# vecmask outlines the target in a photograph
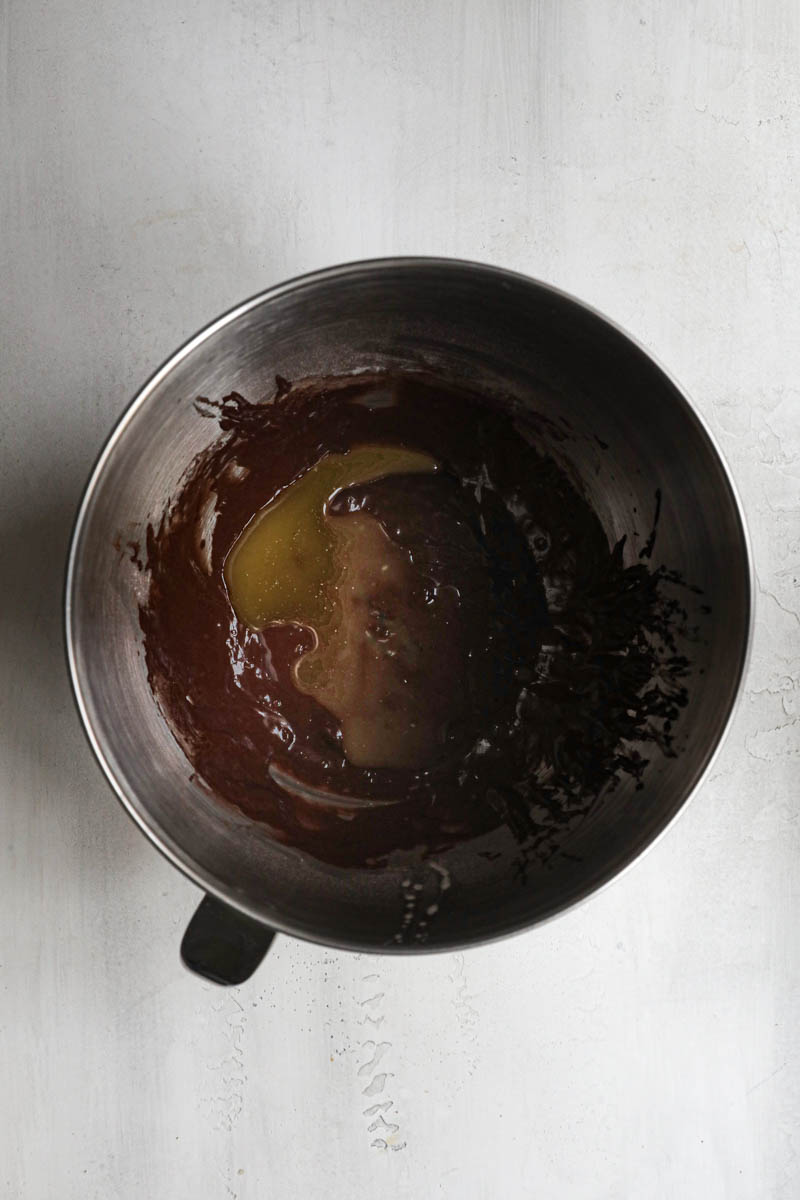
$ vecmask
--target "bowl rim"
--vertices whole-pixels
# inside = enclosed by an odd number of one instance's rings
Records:
[[[592,305],[564,289],[523,272],[473,260],[449,257],[408,255],[354,260],[294,276],[255,294],[224,312],[191,336],[156,369],[128,402],[102,445],[83,488],[70,536],[63,591],[64,645],[73,695],[85,736],[107,780],[129,817],[161,854],[189,880],[227,906],[279,932],[309,943],[355,952],[400,955],[446,952],[490,944],[544,925],[576,909],[621,878],[657,844],[686,809],[710,773],[727,738],[740,703],[752,652],[755,617],[756,576],[751,538],[739,490],[714,433],[679,381],[655,354],[625,328]],[[704,764],[700,767],[675,810],[652,837],[632,851],[622,866],[613,867],[578,896],[567,899],[543,915],[511,921],[505,928],[472,937],[468,935],[437,944],[387,945],[378,947],[346,938],[330,938],[279,920],[266,921],[260,909],[249,905],[246,898],[226,891],[176,843],[153,828],[135,800],[118,779],[89,716],[76,659],[73,620],[79,550],[86,519],[100,479],[111,454],[141,406],[168,375],[200,345],[251,310],[305,287],[363,273],[376,274],[386,270],[415,270],[421,268],[478,272],[509,283],[524,284],[574,305],[629,343],[666,378],[689,418],[695,421],[717,458],[732,499],[746,562],[747,604],[746,630],[728,711]]]

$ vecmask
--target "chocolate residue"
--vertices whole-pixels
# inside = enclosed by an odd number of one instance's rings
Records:
[[[510,416],[486,398],[423,376],[375,374],[289,385],[278,377],[276,398],[253,405],[235,392],[218,403],[198,399],[198,411],[217,420],[223,436],[189,467],[177,498],[147,535],[150,592],[140,611],[150,685],[169,725],[197,773],[216,796],[270,827],[275,837],[329,862],[376,865],[396,849],[418,847],[431,854],[505,824],[529,854],[549,854],[563,830],[591,808],[602,791],[626,775],[640,785],[651,752],[674,754],[674,724],[687,699],[688,662],[678,648],[687,623],[677,575],[640,561],[624,566],[624,539],[611,548],[595,512],[554,459],[524,441]],[[358,605],[342,618],[399,652],[401,663],[353,658],[352,639],[329,636],[317,693],[296,687],[294,668],[315,647],[315,634],[301,624],[271,625],[256,633],[236,619],[222,573],[228,552],[254,514],[325,455],[367,444],[398,445],[427,452],[442,466],[436,475],[391,477],[339,491],[328,508],[331,522],[350,527]],[[392,737],[392,723],[373,714],[393,694],[397,722],[411,720],[410,695],[424,712],[424,734],[389,761],[415,765],[357,766],[344,754],[343,722],[366,720],[366,754]],[[393,588],[374,586],[369,577],[375,523],[394,546]],[[441,606],[428,615],[424,605],[438,594]]]
[[[655,508],[652,528],[646,542],[639,555],[640,559],[651,559],[655,545],[661,512],[662,494],[661,489],[656,489],[655,494]]]

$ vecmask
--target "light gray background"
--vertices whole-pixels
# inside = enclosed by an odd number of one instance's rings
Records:
[[[798,170],[800,10],[794,0],[545,0],[526,2],[242,0],[0,0],[0,371],[2,674],[0,725],[0,1192],[17,1200],[186,1200],[390,1199],[762,1200],[800,1195],[798,756],[800,752],[800,395]],[[113,420],[149,371],[196,328],[246,295],[303,270],[363,256],[416,252],[475,257],[541,276],[588,299],[638,335],[686,384],[729,458],[752,524],[759,580],[757,639],[746,692],[722,757],[687,812],[654,850],[600,897],[544,929],[487,949],[420,961],[367,959],[280,940],[254,980],[228,993],[195,980],[177,965],[179,934],[199,895],[135,830],[100,777],[78,727],[61,658],[61,568],[78,491]]]

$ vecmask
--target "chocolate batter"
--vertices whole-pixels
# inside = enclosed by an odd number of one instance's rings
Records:
[[[552,460],[528,445],[505,413],[467,390],[419,376],[357,376],[288,385],[281,379],[274,399],[253,405],[234,393],[218,404],[198,401],[201,411],[219,422],[222,436],[188,471],[178,498],[148,535],[149,596],[140,611],[150,683],[163,714],[198,775],[216,796],[270,827],[276,837],[330,862],[362,865],[382,862],[395,849],[422,846],[433,852],[507,823],[525,846],[543,851],[554,830],[584,810],[620,772],[640,778],[647,761],[634,744],[653,743],[670,753],[673,723],[686,701],[687,662],[677,653],[673,635],[686,613],[664,590],[671,577],[640,562],[624,568],[622,542],[611,549],[594,511]],[[436,469],[386,475],[337,490],[326,499],[324,531],[333,554],[321,577],[332,589],[325,603],[310,603],[298,589],[280,619],[260,625],[259,610],[236,600],[230,556],[255,518],[333,455],[364,454],[364,447],[406,449],[429,457]]]

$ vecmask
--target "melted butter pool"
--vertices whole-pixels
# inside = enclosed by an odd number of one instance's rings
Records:
[[[339,490],[394,475],[436,472],[437,461],[423,452],[390,445],[363,445],[342,454],[328,454],[277,495],[255,515],[236,540],[224,563],[224,576],[229,598],[239,620],[256,631],[272,623],[296,622],[317,630],[329,621],[336,601],[334,585],[337,572],[334,532],[327,514],[327,504]]]

